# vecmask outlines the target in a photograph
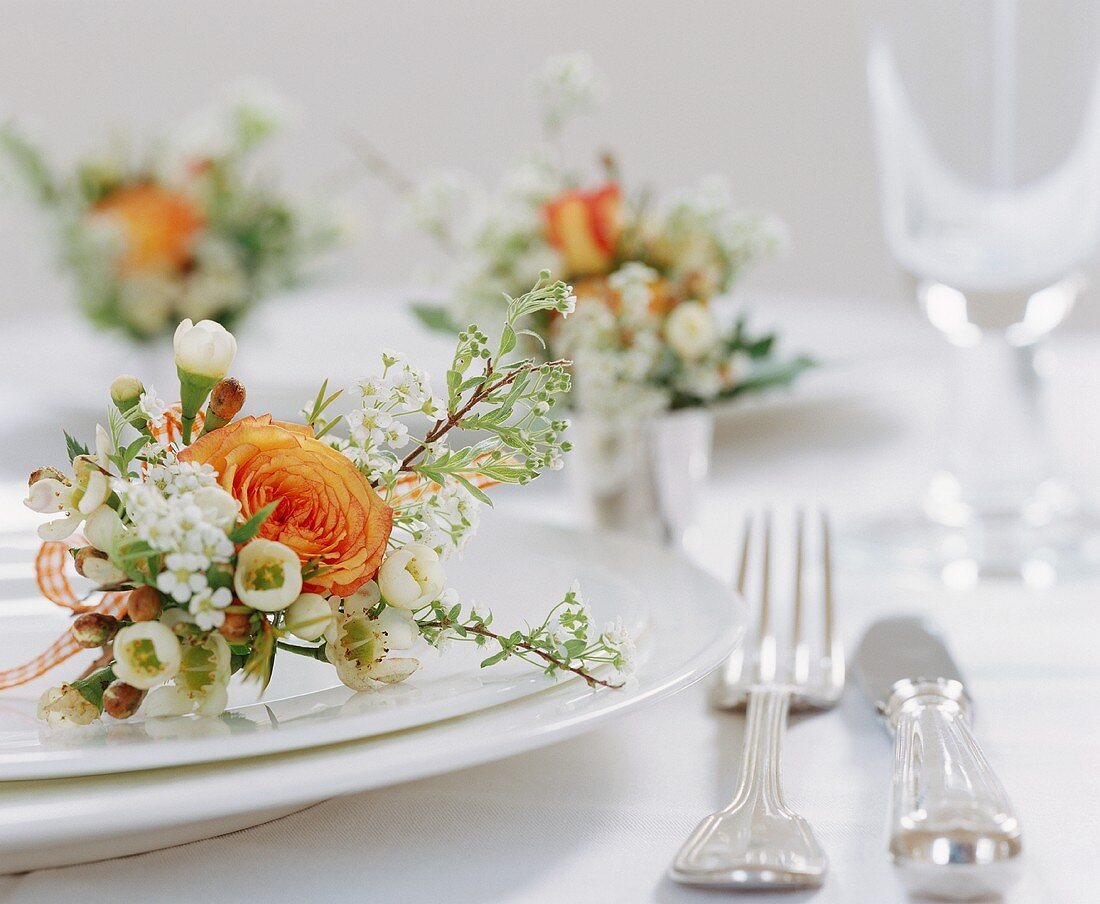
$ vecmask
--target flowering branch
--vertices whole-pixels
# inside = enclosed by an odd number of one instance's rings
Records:
[[[485,383],[474,391],[469,400],[457,411],[449,412],[446,418],[438,420],[422,441],[403,459],[399,471],[405,472],[414,470],[413,464],[417,458],[435,443],[442,439],[450,430],[461,425],[464,418],[471,413],[476,406],[490,397],[493,393],[512,385],[522,376],[544,368],[564,368],[571,363],[566,359],[559,359],[543,365],[530,361],[524,362],[511,370],[494,383]],[[490,376],[493,372],[492,359],[487,359],[485,367],[485,377]]]
[[[622,683],[615,683],[596,677],[582,667],[570,665],[568,660],[554,655],[535,646],[518,631],[508,636],[501,635],[479,625],[462,625],[444,618],[417,622],[421,629],[445,631],[462,629],[463,634],[458,634],[458,639],[467,640],[478,638],[497,641],[500,645],[501,652],[483,662],[482,667],[490,665],[514,655],[530,661],[524,654],[534,655],[547,664],[547,672],[566,671],[581,677],[590,687],[601,686],[613,689],[623,687]],[[473,634],[473,638],[464,636]]]
[[[578,585],[574,586],[539,625],[524,632],[518,630],[506,635],[495,632],[490,628],[493,618],[491,611],[483,613],[472,607],[464,619],[460,603],[438,600],[430,604],[416,620],[420,633],[431,644],[439,646],[453,639],[472,642],[481,647],[494,640],[500,649],[481,663],[482,667],[490,666],[514,656],[541,666],[549,676],[564,671],[581,677],[590,687],[601,686],[615,689],[623,684],[597,678],[591,668],[601,665],[610,665],[622,675],[631,670],[635,649],[620,621],[608,624],[595,638],[591,637],[591,613],[583,600]]]

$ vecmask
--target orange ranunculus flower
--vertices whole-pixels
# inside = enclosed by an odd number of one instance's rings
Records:
[[[617,183],[610,183],[590,192],[570,191],[547,204],[544,209],[547,241],[561,254],[567,278],[607,273],[613,265],[622,228],[622,208],[620,191]]]
[[[281,542],[295,551],[303,563],[316,561],[326,570],[304,584],[305,590],[347,597],[375,576],[385,551],[392,526],[393,513],[365,478],[346,457],[315,438],[310,427],[274,421],[269,414],[261,417],[247,417],[205,434],[179,454],[180,460],[210,464],[218,472],[220,485],[241,503],[245,518],[272,502],[280,503],[260,528],[259,537]]]
[[[201,212],[185,194],[148,182],[121,187],[111,193],[92,208],[92,215],[109,219],[120,228],[125,240],[125,247],[119,268],[125,274],[153,271],[171,272],[183,269],[191,259],[197,234],[204,224]]]

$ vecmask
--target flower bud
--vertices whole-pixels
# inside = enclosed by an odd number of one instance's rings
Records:
[[[321,595],[314,593],[302,593],[286,611],[284,627],[298,638],[307,641],[317,641],[332,623],[332,609],[328,601]]]
[[[112,640],[119,629],[120,624],[117,618],[106,613],[94,612],[88,612],[77,617],[72,623],[71,632],[74,639],[81,647],[92,648],[104,646]]]
[[[132,375],[124,374],[115,378],[110,387],[110,396],[116,407],[123,413],[127,412],[139,403],[141,395],[146,390],[140,379]]]
[[[389,605],[410,611],[414,611],[438,598],[444,589],[445,575],[438,553],[432,548],[423,543],[411,543],[388,554],[378,571],[377,582],[382,596]]]
[[[251,617],[248,613],[227,611],[223,623],[218,629],[219,633],[230,643],[243,643],[248,639],[251,633]]]
[[[193,423],[211,390],[227,373],[236,353],[236,339],[222,325],[210,320],[204,320],[194,325],[190,319],[184,319],[176,330],[173,340],[176,366],[181,388],[181,425],[182,441],[186,444],[190,442]]]
[[[122,681],[116,680],[106,687],[103,693],[103,705],[105,714],[117,719],[125,719],[134,716],[144,699],[146,692]]]
[[[236,354],[236,339],[220,323],[205,319],[196,324],[186,318],[178,326],[173,339],[175,362],[179,371],[208,380],[211,386],[225,376]]]
[[[124,572],[110,561],[107,554],[91,546],[87,546],[76,550],[74,557],[76,570],[81,575],[91,580],[100,586],[105,586],[118,584],[126,580],[127,576]]]
[[[145,622],[157,619],[163,610],[161,595],[154,587],[146,585],[135,588],[130,592],[127,602],[127,614],[132,622]]]

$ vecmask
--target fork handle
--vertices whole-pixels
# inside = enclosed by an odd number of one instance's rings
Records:
[[[895,758],[889,852],[907,884],[915,892],[958,898],[1003,892],[1015,879],[1021,847],[1019,825],[1005,791],[988,762],[970,728],[969,701],[960,682],[943,679],[898,682],[884,712],[895,733]]]
[[[790,699],[790,691],[774,686],[757,686],[749,691],[740,774],[737,790],[731,808],[740,805],[753,797],[776,810],[783,806],[780,781],[781,747],[787,722]]]

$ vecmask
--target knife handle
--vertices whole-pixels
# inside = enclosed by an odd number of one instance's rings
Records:
[[[1005,791],[985,757],[970,728],[969,701],[961,684],[955,680],[898,681],[883,712],[895,734],[895,758],[890,835],[890,854],[912,892],[957,898],[1001,893],[1015,880],[1021,847],[1019,826]]]

